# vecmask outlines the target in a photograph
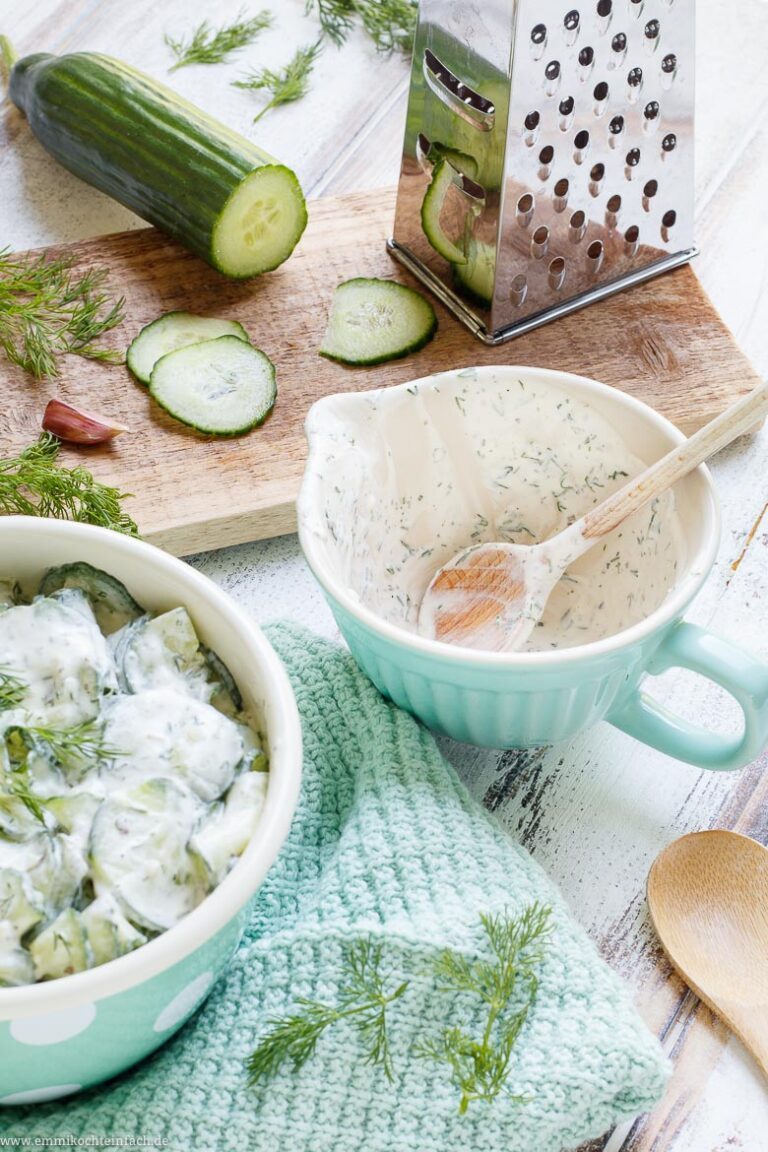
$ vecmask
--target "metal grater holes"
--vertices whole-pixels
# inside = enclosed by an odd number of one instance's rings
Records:
[[[550,288],[554,291],[559,291],[562,287],[565,277],[566,263],[564,257],[555,257],[550,263],[548,269],[548,281]]]
[[[549,231],[548,227],[544,225],[540,225],[534,232],[531,239],[531,254],[534,259],[541,259],[546,255],[549,244]]]
[[[516,208],[516,214],[518,222],[522,228],[527,228],[532,220],[535,205],[534,198],[530,193],[524,193],[518,200]]]
[[[561,178],[555,183],[553,191],[553,205],[555,212],[560,213],[564,211],[567,205],[570,184],[569,180],[565,178]]]
[[[575,101],[573,97],[569,96],[560,102],[558,109],[560,114],[558,124],[560,131],[566,132],[570,129],[575,113]]]

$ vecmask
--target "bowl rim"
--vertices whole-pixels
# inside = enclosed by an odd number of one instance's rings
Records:
[[[293,690],[282,663],[263,632],[233,600],[208,577],[150,543],[103,528],[74,522],[22,516],[0,517],[0,557],[3,551],[3,538],[12,535],[80,539],[105,548],[119,573],[120,559],[131,555],[148,568],[161,571],[180,585],[179,602],[184,603],[186,589],[196,591],[213,611],[226,619],[254,655],[259,673],[258,690],[262,695],[270,752],[270,778],[265,809],[257,832],[230,873],[194,910],[170,929],[130,953],[95,968],[47,982],[0,989],[0,1022],[52,1012],[86,1003],[101,1001],[145,982],[181,962],[209,941],[247,906],[284,844],[297,805],[302,773],[302,747],[301,724]]]
[[[314,426],[322,417],[323,409],[341,400],[355,399],[361,402],[405,393],[417,386],[421,389],[433,388],[449,379],[476,373],[481,381],[495,373],[534,374],[552,384],[574,389],[583,396],[598,395],[623,405],[670,439],[672,445],[682,444],[687,438],[672,422],[643,401],[609,385],[577,374],[534,366],[505,364],[462,367],[403,382],[399,385],[359,392],[336,393],[322,398],[312,405],[305,421],[308,455],[297,504],[299,540],[306,560],[325,592],[364,627],[396,646],[405,647],[415,654],[452,665],[470,666],[477,669],[527,670],[536,667],[549,668],[581,664],[635,645],[683,613],[706,579],[716,558],[721,532],[720,506],[711,473],[705,465],[700,465],[691,475],[698,475],[704,486],[703,495],[709,506],[709,522],[699,550],[691,559],[687,575],[656,610],[638,623],[611,636],[572,648],[527,652],[486,652],[444,643],[424,637],[383,619],[363,604],[338,581],[325,561],[311,527],[312,510],[319,511],[319,478],[316,467],[318,448],[313,436]]]

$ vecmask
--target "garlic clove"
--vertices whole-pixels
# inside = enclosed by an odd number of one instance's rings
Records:
[[[66,442],[87,445],[98,444],[108,441],[121,433],[131,431],[127,426],[109,417],[79,409],[63,400],[56,398],[49,400],[42,421],[42,428]]]

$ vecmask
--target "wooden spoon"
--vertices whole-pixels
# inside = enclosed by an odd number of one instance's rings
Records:
[[[736,438],[751,429],[768,411],[768,382],[747,395],[556,536],[535,545],[488,543],[464,549],[438,571],[426,590],[419,613],[420,633],[451,644],[493,651],[515,650],[525,642],[542,614],[552,590],[571,563],[637,511]]]
[[[647,893],[652,922],[670,961],[695,993],[728,1024],[751,1052],[763,1072],[768,1076],[768,850],[751,838],[727,831],[716,830],[689,834],[671,843],[656,859],[649,874]]]

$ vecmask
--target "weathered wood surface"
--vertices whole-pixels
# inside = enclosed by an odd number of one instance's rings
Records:
[[[768,759],[736,775],[707,774],[664,758],[604,725],[559,748],[533,754],[487,752],[446,744],[445,751],[468,784],[561,885],[575,913],[611,965],[629,982],[647,1022],[674,1044],[675,1075],[666,1098],[651,1116],[592,1144],[592,1152],[764,1152],[768,1128],[768,1091],[755,1065],[710,1013],[693,1000],[661,956],[647,920],[644,891],[648,868],[658,851],[682,832],[714,826],[735,828],[768,843]],[[702,249],[695,272],[759,373],[768,374],[768,232],[764,220],[768,168],[766,0],[744,0],[738,7],[700,0],[697,6],[697,239]],[[308,193],[326,195],[382,187],[396,179],[405,104],[406,68],[399,59],[381,60],[358,38],[339,53],[324,53],[319,80],[304,103],[264,118],[258,138],[297,167]],[[722,453],[713,466],[723,510],[723,537],[717,564],[689,617],[768,657],[765,605],[768,588],[768,430]],[[118,54],[162,78],[168,58],[161,39],[164,28],[190,26],[212,13],[202,0],[172,0],[164,6],[83,0],[41,0],[34,5],[5,0],[19,49],[64,51],[79,46]],[[130,214],[65,176],[20,133],[12,147],[0,150],[0,209],[4,238],[16,248],[72,241],[141,224]],[[209,554],[194,561],[260,619],[288,616],[335,636],[334,623],[292,536]],[[221,70],[184,69],[172,78],[174,85],[241,130],[249,127],[248,95],[227,88],[236,66]],[[657,690],[692,719],[726,727],[735,719],[726,698],[687,673],[668,673]],[[309,41],[315,30],[302,16],[303,0],[284,0],[273,6],[284,32],[250,51],[246,64],[286,59],[295,44]],[[235,14],[239,0],[216,3],[216,20]]]

